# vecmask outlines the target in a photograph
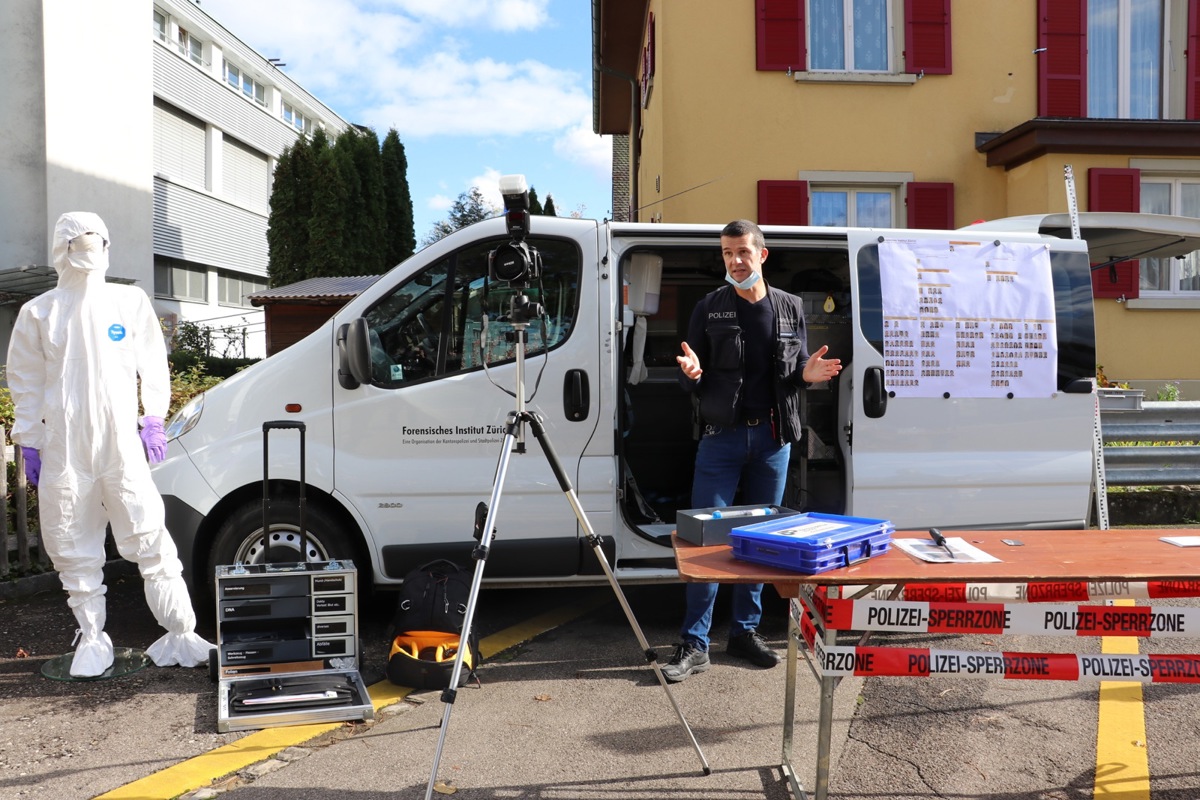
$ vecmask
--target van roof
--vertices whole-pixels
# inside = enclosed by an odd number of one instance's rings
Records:
[[[1087,241],[1091,262],[1105,265],[1126,260],[1151,257],[1166,258],[1185,255],[1200,248],[1200,219],[1168,215],[1122,212],[1082,212],[1078,214],[1081,239]],[[1073,238],[1070,215],[1065,213],[1018,216],[981,222],[966,226],[961,230],[1034,233],[1066,239]]]

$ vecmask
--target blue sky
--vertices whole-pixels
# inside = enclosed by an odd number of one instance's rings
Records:
[[[458,195],[476,185],[497,208],[502,204],[496,184],[502,174],[524,173],[542,201],[553,195],[558,214],[600,219],[611,217],[611,138],[594,135],[591,126],[591,42],[590,3],[585,0],[201,0],[203,10],[262,55],[281,59],[289,76],[348,121],[374,128],[381,138],[393,127],[405,145],[418,243],[443,218]]]

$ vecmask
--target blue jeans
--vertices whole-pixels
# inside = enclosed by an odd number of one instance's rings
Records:
[[[741,484],[740,504],[779,505],[783,499],[791,446],[776,444],[769,422],[754,426],[742,424],[726,427],[707,426],[698,447],[692,494],[692,508],[729,506],[733,504],[737,487]],[[686,610],[681,632],[683,641],[707,651],[718,584],[688,583],[686,587]],[[756,629],[762,614],[761,596],[763,584],[734,584],[732,591],[732,619],[728,636],[732,638]]]

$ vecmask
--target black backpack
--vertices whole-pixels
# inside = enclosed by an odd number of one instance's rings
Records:
[[[387,671],[389,681],[398,685],[426,689],[448,688],[453,668],[453,655],[460,643],[456,641],[451,642],[449,648],[413,648],[414,637],[407,635],[418,632],[438,632],[460,636],[464,627],[472,580],[471,573],[452,561],[439,559],[415,568],[405,576],[391,629],[391,649]],[[477,640],[473,633],[468,640],[469,651],[464,660],[464,669],[460,674],[460,684],[472,675],[481,660]]]

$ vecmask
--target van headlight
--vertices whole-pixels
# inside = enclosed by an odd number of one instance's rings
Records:
[[[192,399],[186,404],[172,417],[165,430],[168,441],[173,440],[185,434],[195,427],[202,415],[205,394],[201,393]]]

